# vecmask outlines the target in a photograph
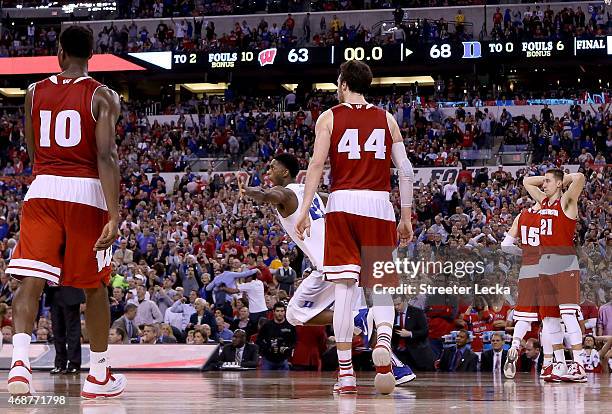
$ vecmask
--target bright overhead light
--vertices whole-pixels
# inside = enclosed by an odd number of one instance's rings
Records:
[[[291,92],[295,91],[298,85],[299,84],[289,83],[285,83],[280,85],[286,90],[290,92]]]
[[[19,88],[0,88],[0,94],[1,94],[7,97],[12,98],[24,97],[26,93],[27,92],[23,89]]]
[[[406,86],[414,84],[416,82],[422,86],[431,86],[435,84],[433,77],[429,76],[403,76],[401,77],[388,77],[374,78],[372,81],[372,85],[379,86],[389,86],[394,84],[401,86]]]
[[[193,93],[223,93],[228,88],[229,84],[227,83],[188,83],[180,85],[189,91]]]
[[[314,88],[323,91],[333,91],[337,90],[337,85],[333,83],[315,83]]]

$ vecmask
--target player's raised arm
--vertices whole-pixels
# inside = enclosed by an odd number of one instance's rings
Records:
[[[391,114],[387,112],[387,121],[392,137],[393,144],[392,147],[392,159],[395,166],[398,170],[401,211],[401,218],[397,228],[399,240],[410,242],[413,234],[411,220],[411,211],[413,200],[414,174],[413,167],[407,156],[406,150],[398,124]]]
[[[545,193],[540,189],[544,182],[544,176],[533,176],[529,177],[525,177],[523,181],[523,185],[529,194],[536,202],[541,203],[546,197]]]
[[[120,175],[115,137],[115,127],[120,111],[119,97],[115,92],[107,88],[100,88],[95,94],[93,100],[93,109],[96,116],[96,132],[97,160],[99,175],[109,215],[109,220],[95,246],[94,250],[104,250],[111,246],[118,234],[119,212],[119,199]]]
[[[301,210],[296,225],[296,233],[300,239],[304,240],[304,232],[309,237],[310,220],[308,211],[318,187],[329,152],[331,136],[333,125],[333,111],[327,110],[318,118],[315,129],[316,136],[314,146],[314,152],[309,164],[305,181],[305,187]]]
[[[562,203],[564,210],[570,214],[575,217],[577,216],[577,202],[584,188],[586,179],[583,173],[572,173],[570,174],[565,174],[564,179],[564,185],[569,184],[568,190],[563,193],[562,199]],[[576,206],[572,209],[571,206]]]
[[[522,255],[522,251],[515,243],[519,233],[518,226],[519,228],[519,222],[520,214],[515,218],[511,227],[506,234],[504,239],[501,243],[501,250],[505,253],[518,256]]]
[[[25,98],[25,124],[24,129],[26,145],[27,145],[27,150],[31,166],[34,162],[35,150],[35,143],[34,132],[32,126],[32,115],[33,99],[35,83],[28,87]]]

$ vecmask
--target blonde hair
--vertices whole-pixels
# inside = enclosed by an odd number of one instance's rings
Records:
[[[168,336],[172,338],[175,338],[172,328],[169,324],[164,323],[160,325],[162,326],[161,327],[160,332],[163,331],[164,328],[167,328],[169,332],[169,334]]]

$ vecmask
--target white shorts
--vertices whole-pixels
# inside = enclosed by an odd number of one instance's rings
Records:
[[[304,324],[323,311],[332,307],[335,299],[335,290],[334,283],[330,282],[324,280],[322,274],[315,270],[304,280],[303,280],[290,300],[288,306],[286,316],[288,322],[295,326]]]

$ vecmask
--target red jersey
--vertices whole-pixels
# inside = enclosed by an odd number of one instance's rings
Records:
[[[531,209],[525,209],[520,214],[518,223],[522,253],[522,266],[531,265],[538,265],[540,252],[539,250],[540,240],[539,232],[540,230],[540,217],[539,212],[535,212]]]
[[[494,322],[499,321],[506,321],[508,312],[510,310],[510,306],[504,303],[501,308],[497,311],[496,312],[494,308],[490,308],[489,311],[491,313],[492,317],[491,325],[491,329],[494,329],[492,325]]]
[[[93,114],[92,99],[96,90],[104,85],[87,76],[76,78],[70,78],[55,75],[34,84],[32,102],[32,124],[35,142],[35,159],[33,175],[50,175],[72,177],[99,178],[97,163],[97,150],[95,132],[96,119]]]
[[[331,169],[330,173],[331,187],[331,192],[338,190],[357,190],[390,191],[390,178],[392,137],[388,125],[386,111],[371,104],[353,104],[343,103],[332,108],[333,116],[333,128],[331,137],[329,154]]]
[[[538,212],[541,218],[540,227],[540,239],[541,253],[552,253],[568,255],[569,254],[575,254],[574,244],[574,240],[576,225],[576,220],[567,217],[562,208],[560,199],[550,204],[547,197],[541,202],[542,207]]]

